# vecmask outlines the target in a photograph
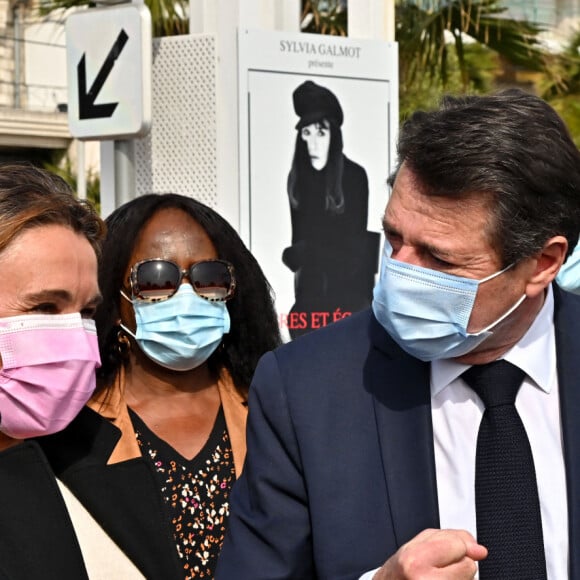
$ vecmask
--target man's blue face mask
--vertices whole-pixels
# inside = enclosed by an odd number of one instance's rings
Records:
[[[492,329],[519,307],[526,297],[525,293],[504,315],[477,333],[468,333],[467,328],[479,285],[500,275],[511,268],[514,264],[481,280],[460,277],[394,260],[390,257],[393,248],[385,241],[380,277],[375,287],[372,308],[378,321],[403,350],[423,361],[458,357],[466,354],[474,349],[492,334]]]

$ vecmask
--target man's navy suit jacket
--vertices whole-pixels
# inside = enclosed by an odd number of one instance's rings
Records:
[[[263,357],[253,380],[249,402],[248,453],[244,473],[232,491],[230,527],[215,577],[220,580],[329,579],[353,579],[383,564],[398,548],[424,529],[439,526],[430,399],[430,366],[406,354],[393,342],[369,310],[294,341]],[[580,297],[555,289],[555,328],[564,453],[567,477],[569,524],[570,580],[580,580]]]

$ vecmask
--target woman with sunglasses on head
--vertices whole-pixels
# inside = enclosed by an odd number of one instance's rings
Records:
[[[97,391],[87,408],[67,431],[50,439],[44,447],[54,467],[93,514],[149,578],[211,578],[227,526],[229,492],[242,467],[245,455],[246,392],[259,357],[279,344],[280,338],[269,285],[258,264],[231,226],[213,210],[190,198],[174,194],[151,194],[134,199],[118,209],[106,220],[108,232],[99,269],[103,302],[96,315],[102,363]],[[76,441],[76,454],[63,454],[66,439]],[[95,479],[102,483],[100,491],[94,487]]]

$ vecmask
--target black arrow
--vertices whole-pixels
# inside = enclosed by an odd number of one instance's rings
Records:
[[[84,119],[107,118],[112,116],[118,104],[119,103],[94,104],[96,99],[126,43],[129,37],[123,29],[122,29],[102,66],[89,91],[86,90],[87,85],[86,72],[86,52],[82,57],[77,66],[78,82],[79,118]]]

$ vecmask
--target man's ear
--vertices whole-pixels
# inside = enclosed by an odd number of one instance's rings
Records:
[[[535,263],[535,267],[532,271],[526,287],[526,294],[529,298],[534,297],[541,293],[555,278],[566,257],[568,246],[567,239],[563,236],[559,235],[548,239],[541,250],[531,258]]]

